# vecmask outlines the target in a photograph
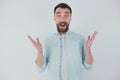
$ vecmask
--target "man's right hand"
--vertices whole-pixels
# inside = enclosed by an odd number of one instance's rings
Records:
[[[44,63],[44,61],[42,51],[42,47],[41,43],[40,43],[38,38],[37,37],[35,42],[34,38],[33,40],[31,36],[28,36],[28,38],[29,38],[31,42],[35,47],[38,51],[38,54],[36,59],[36,63],[38,66],[42,66]]]
[[[38,38],[36,38],[36,41],[30,36],[27,37],[29,38],[31,42],[35,47],[38,51],[38,52],[42,53],[42,46]]]

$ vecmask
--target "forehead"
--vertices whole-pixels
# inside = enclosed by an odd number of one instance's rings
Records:
[[[69,9],[67,8],[57,8],[55,12],[56,13],[67,13],[65,12],[70,13]]]

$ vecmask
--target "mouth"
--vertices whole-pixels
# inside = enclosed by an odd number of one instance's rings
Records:
[[[60,27],[64,27],[68,24],[66,22],[62,22],[60,23],[59,24]]]
[[[57,28],[58,32],[60,32],[65,33],[68,29],[69,24],[66,22],[61,22],[57,24]]]
[[[64,27],[66,24],[65,23],[61,23],[60,26]]]

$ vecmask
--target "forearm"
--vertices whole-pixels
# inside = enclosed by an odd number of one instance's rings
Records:
[[[91,52],[90,49],[85,51],[87,52],[86,53],[85,60],[87,64],[92,64],[94,60]]]
[[[38,51],[37,58],[36,59],[36,63],[38,66],[42,66],[44,64],[44,60],[42,51]]]

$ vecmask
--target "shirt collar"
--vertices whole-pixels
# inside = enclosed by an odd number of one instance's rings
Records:
[[[68,35],[70,35],[71,31],[69,29],[66,33],[66,37]],[[56,35],[61,36],[59,32],[57,32]]]

